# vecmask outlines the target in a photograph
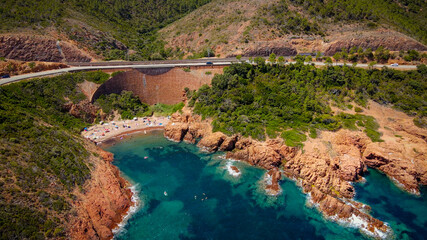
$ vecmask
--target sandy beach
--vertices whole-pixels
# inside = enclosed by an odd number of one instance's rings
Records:
[[[137,132],[140,132],[145,130],[149,130],[162,129],[169,122],[169,117],[145,117],[143,118],[136,118],[132,120],[124,120],[107,122],[103,122],[99,124],[90,127],[86,129],[82,132],[82,136],[96,143],[100,143],[118,137],[122,138],[126,135]]]

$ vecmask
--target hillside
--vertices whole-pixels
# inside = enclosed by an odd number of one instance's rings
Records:
[[[181,19],[160,30],[161,38],[167,42],[169,47],[174,47],[188,55],[195,55],[209,48],[222,57],[239,55],[252,56],[262,55],[266,56],[273,52],[279,55],[295,54],[297,52],[309,52],[322,51],[332,55],[335,51],[344,47],[349,49],[353,46],[360,46],[375,49],[381,45],[390,50],[427,50],[425,45],[427,41],[426,1],[368,1],[362,0],[324,1],[273,0],[269,1],[249,0],[239,1],[217,0],[203,6]]]
[[[0,14],[2,21],[0,25],[0,31],[3,36],[0,40],[0,56],[19,60],[66,61],[75,61],[75,59],[58,56],[51,59],[37,59],[37,56],[26,56],[22,53],[31,50],[37,53],[43,52],[27,45],[48,45],[52,48],[47,52],[53,55],[60,55],[55,44],[57,40],[61,40],[59,45],[70,45],[78,52],[73,55],[89,55],[90,59],[83,59],[84,62],[93,59],[127,59],[131,60],[152,59],[161,59],[174,54],[165,50],[162,42],[156,36],[156,30],[170,23],[209,1],[210,0],[186,0],[178,1],[164,0],[160,1],[146,0],[106,1],[71,0],[61,1],[57,0],[27,1],[21,0],[15,1],[3,0],[0,7]],[[5,52],[5,46],[16,48]],[[21,54],[15,53],[22,49]]]
[[[427,50],[427,29],[426,2],[418,0],[393,1],[341,0],[328,1],[272,0],[267,1],[253,0],[182,0],[178,1],[164,0],[89,1],[85,0],[47,1],[18,1],[4,0],[0,8],[0,15],[2,19],[0,26],[0,57],[27,61],[76,62],[107,60],[150,60],[187,57],[222,56],[266,56],[273,52],[279,55],[294,55],[298,53],[320,51],[330,55],[343,48],[349,49],[354,46],[374,49],[381,46],[393,51],[416,49],[423,51]]]
[[[96,117],[97,108],[84,105],[85,97],[77,85],[85,81],[95,81],[108,78],[108,74],[93,74],[79,73],[12,84],[0,87],[0,230],[0,239],[69,239],[71,232],[75,235],[74,239],[82,239],[81,237],[106,239],[112,237],[111,228],[120,221],[122,216],[131,204],[131,196],[125,180],[120,178],[118,169],[111,164],[112,155],[103,151],[79,135],[80,130]],[[68,113],[75,109],[75,116]]]
[[[350,67],[330,67],[319,69],[309,65],[305,65],[299,60],[297,64],[283,67],[276,65],[271,66],[264,63],[262,58],[256,58],[257,67],[247,64],[237,64],[225,69],[223,75],[216,75],[212,81],[212,87],[206,85],[200,88],[197,92],[189,93],[190,100],[189,105],[194,107],[194,112],[205,117],[212,117],[214,131],[220,131],[229,134],[240,134],[264,141],[267,135],[270,139],[282,134],[283,139],[291,135],[295,140],[288,142],[292,146],[306,140],[304,133],[309,132],[315,137],[316,129],[325,130],[336,130],[342,127],[356,129],[355,123],[360,121],[360,126],[366,127],[365,131],[372,141],[380,141],[381,134],[376,131],[378,127],[374,119],[366,118],[362,115],[334,115],[330,105],[343,109],[353,109],[354,103],[364,107],[370,99],[382,104],[390,105],[411,115],[417,117],[414,121],[417,125],[426,127],[425,99],[426,95],[426,66],[421,64],[417,71],[409,71],[403,72],[389,69],[379,70],[367,70]]]

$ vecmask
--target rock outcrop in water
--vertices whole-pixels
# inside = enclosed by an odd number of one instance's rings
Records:
[[[343,130],[336,132],[323,132],[319,138],[310,140],[305,143],[304,152],[296,148],[286,146],[282,139],[272,139],[262,142],[236,135],[228,136],[220,132],[212,133],[212,128],[208,120],[202,121],[200,117],[187,113],[173,115],[170,122],[165,128],[165,136],[175,141],[185,141],[193,144],[200,138],[198,146],[208,151],[226,151],[227,158],[245,161],[252,165],[262,167],[269,170],[268,175],[272,182],[267,185],[267,191],[277,194],[279,190],[279,181],[282,173],[277,169],[282,168],[285,176],[295,180],[309,196],[310,202],[315,206],[327,217],[336,221],[353,223],[367,234],[376,237],[384,237],[391,233],[391,229],[384,223],[368,214],[370,207],[353,200],[356,191],[350,182],[362,180],[368,166],[378,169],[402,184],[405,189],[414,193],[418,193],[418,184],[426,185],[427,175],[427,163],[424,150],[420,151],[418,155],[410,154],[402,146],[384,143],[374,143],[362,132]],[[427,136],[424,130],[415,131],[410,130],[415,139],[409,140],[417,143],[419,149],[425,149]],[[406,130],[412,127],[405,127]]]

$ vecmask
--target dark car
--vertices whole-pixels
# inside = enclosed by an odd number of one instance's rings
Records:
[[[213,65],[213,62],[206,62],[207,65]]]
[[[10,75],[8,74],[4,74],[6,75],[2,75],[1,78],[10,78]]]

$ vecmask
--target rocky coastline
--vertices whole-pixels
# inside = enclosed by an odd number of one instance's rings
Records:
[[[71,239],[111,239],[115,236],[113,232],[123,220],[128,213],[129,209],[137,203],[132,200],[133,194],[130,188],[130,184],[125,179],[121,177],[119,169],[112,164],[113,159],[113,154],[105,151],[91,143],[87,142],[86,148],[100,156],[92,156],[90,160],[94,167],[91,173],[91,178],[85,185],[82,190],[75,190],[73,194],[77,195],[77,199],[73,202],[73,207],[76,211],[71,221],[71,225],[69,233]]]
[[[342,224],[349,225],[359,228],[361,232],[375,238],[387,238],[393,234],[391,228],[385,223],[369,215],[370,207],[354,200],[355,192],[352,182],[361,181],[368,167],[377,169],[399,182],[403,189],[411,193],[419,194],[419,185],[427,185],[427,165],[425,149],[427,132],[423,130],[415,131],[416,135],[406,138],[410,142],[402,144],[418,143],[421,150],[409,154],[388,140],[384,142],[372,142],[364,133],[356,131],[342,130],[335,132],[322,132],[322,136],[305,142],[304,152],[297,148],[286,146],[282,139],[268,139],[265,143],[238,135],[228,136],[220,132],[213,132],[210,121],[193,114],[189,110],[184,113],[172,115],[170,122],[165,126],[164,137],[177,142],[183,141],[193,144],[197,142],[198,147],[210,152],[219,151],[225,151],[227,159],[245,161],[254,166],[262,167],[268,171],[268,184],[265,191],[272,195],[279,194],[281,190],[279,184],[282,175],[290,179],[294,179],[308,197],[308,203],[317,208],[327,218]],[[403,126],[398,126],[410,131],[411,126]]]

